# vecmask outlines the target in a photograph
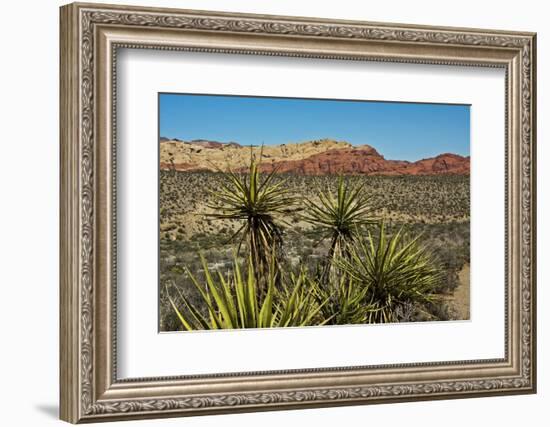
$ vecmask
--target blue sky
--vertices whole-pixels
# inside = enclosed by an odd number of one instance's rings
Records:
[[[234,141],[244,145],[269,145],[327,138],[346,141],[354,145],[369,144],[378,150],[386,159],[407,160],[413,161],[447,152],[463,155],[470,155],[470,107],[465,105],[406,103],[285,98],[174,94],[159,94],[160,136],[185,140],[204,139],[225,142]]]

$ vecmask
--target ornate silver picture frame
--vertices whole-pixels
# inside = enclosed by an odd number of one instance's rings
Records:
[[[269,410],[531,393],[536,392],[536,173],[535,168],[536,112],[536,35],[532,33],[345,21],[76,3],[61,7],[60,120],[61,151],[60,258],[60,418],[72,423]],[[505,100],[505,175],[505,230],[505,258],[504,358],[492,359],[316,368],[166,377],[120,379],[117,373],[117,301],[116,116],[117,53],[121,49],[141,49],[270,56],[456,66],[500,67],[506,75],[502,95]]]

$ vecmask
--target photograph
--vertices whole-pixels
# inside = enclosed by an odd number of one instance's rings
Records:
[[[537,86],[540,42],[541,12],[524,21],[514,8],[477,7],[475,17],[467,6],[445,14],[436,7],[393,7],[377,12],[357,2],[329,10],[293,2],[275,8],[204,4],[138,5],[71,3],[49,16],[44,5],[28,17],[50,43],[31,57],[59,72],[59,83],[48,81],[56,72],[43,73],[43,88],[56,97],[35,119],[44,123],[37,147],[50,153],[30,156],[55,175],[58,200],[39,178],[22,172],[22,161],[7,162],[12,190],[21,196],[6,212],[31,213],[23,228],[7,223],[26,250],[35,239],[21,239],[21,231],[34,225],[57,238],[46,245],[45,268],[29,268],[27,255],[11,281],[20,292],[21,271],[40,272],[35,281],[45,293],[37,313],[56,327],[45,348],[59,337],[59,348],[48,363],[26,364],[56,378],[50,385],[61,420],[72,423],[124,421],[198,416],[267,417],[267,424],[287,423],[284,413],[321,414],[320,408],[369,405],[367,417],[374,423],[387,422],[389,402],[393,419],[422,420],[412,412],[433,411],[433,419],[447,419],[455,398],[471,419],[456,419],[462,426],[480,418],[467,399],[494,396],[481,406],[484,413],[500,414],[496,424],[514,425],[539,420],[542,406],[536,395],[541,344],[536,334],[546,310],[538,310],[540,270],[537,261],[538,189],[537,149]],[[60,276],[58,293],[42,285],[48,268]],[[28,106],[18,80],[11,109]],[[8,141],[19,141],[30,116],[25,113]],[[331,425],[347,418],[338,411],[329,423],[325,409],[319,421],[304,424]],[[495,403],[513,395],[530,404],[523,408]],[[59,147],[47,150],[47,129],[59,133]],[[32,188],[43,186],[37,200],[14,177],[24,177]],[[49,384],[35,372],[23,389],[35,390],[34,383]],[[48,400],[38,400],[37,413],[54,412]],[[43,209],[40,197],[59,202],[58,209]],[[15,68],[35,93],[37,80]],[[57,219],[55,227],[42,223],[48,210]],[[20,304],[10,304],[17,309],[9,318],[21,319]],[[437,405],[419,409],[422,401],[438,401]],[[44,307],[58,311],[54,318],[41,311]],[[12,413],[31,413],[23,405]],[[18,376],[12,388],[23,390]],[[11,331],[35,330],[29,325]]]
[[[158,224],[159,264],[159,332],[255,328],[321,327],[407,322],[470,320],[470,105],[371,100],[325,99],[181,93],[158,93],[159,183]]]

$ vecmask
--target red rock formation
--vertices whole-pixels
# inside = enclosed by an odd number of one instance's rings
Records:
[[[349,144],[345,143],[342,148],[334,148],[334,142],[327,141],[325,151],[317,151],[313,154],[307,153],[302,159],[290,158],[283,152],[272,157],[265,154],[260,166],[261,172],[271,172],[276,169],[278,173],[292,173],[308,175],[342,174],[355,175],[470,175],[470,157],[465,157],[455,154],[447,153],[414,162],[395,160],[387,160],[372,147],[367,145],[353,147]],[[217,170],[203,159],[208,159],[209,150],[220,153],[218,150],[249,150],[249,147],[243,147],[236,143],[221,143],[216,141],[200,140],[195,140],[190,142],[163,142],[165,149],[165,157],[161,161],[160,167],[165,170],[194,171]],[[173,159],[180,143],[185,144],[188,149],[185,160],[180,157],[179,162]],[[248,162],[240,155],[238,162],[239,166],[233,165],[239,171],[246,172],[247,168],[242,166]],[[235,157],[228,156],[226,160],[230,163]],[[322,141],[312,143],[317,146],[322,145]],[[202,164],[198,161],[193,160],[202,158]],[[223,153],[221,159],[226,159]]]
[[[406,173],[416,175],[429,175],[446,174],[469,175],[470,171],[470,157],[464,157],[454,154],[446,153],[437,156],[433,158],[423,159],[413,163],[407,168]]]
[[[444,174],[469,175],[470,169],[470,158],[452,154],[443,154],[436,157],[413,162],[393,160],[387,160],[371,147],[365,149],[357,148],[332,150],[311,156],[302,160],[265,162],[260,165],[260,169],[264,172],[270,172],[277,168],[278,173],[294,173],[308,175],[340,174],[353,175],[437,175]]]

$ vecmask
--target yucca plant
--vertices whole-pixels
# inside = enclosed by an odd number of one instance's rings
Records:
[[[366,289],[366,302],[371,308],[367,315],[367,323],[383,323],[399,321],[399,312],[406,306],[413,306],[419,308],[434,301],[436,297],[434,294],[442,278],[441,271],[438,267],[435,259],[425,247],[419,244],[419,236],[409,239],[402,228],[392,236],[388,236],[382,222],[376,237],[369,232],[366,238],[358,239],[350,251],[350,257],[340,257],[335,261],[339,268]]]
[[[247,243],[250,255],[255,268],[257,283],[261,285],[268,269],[271,254],[275,253],[276,258],[280,258],[283,241],[282,225],[287,224],[284,217],[296,210],[295,204],[296,200],[284,187],[284,180],[275,181],[276,168],[262,179],[258,163],[251,154],[249,170],[247,174],[230,171],[222,172],[224,179],[218,190],[211,193],[215,202],[208,206],[215,211],[209,215],[214,218],[235,220],[242,223],[230,240],[238,240],[238,251],[240,251],[243,241]],[[265,293],[265,286],[260,286],[260,297]]]
[[[281,327],[288,326],[324,325],[329,323],[334,319],[334,314],[329,311],[324,310],[325,306],[329,303],[329,295],[318,295],[319,283],[309,276],[306,270],[303,267],[298,274],[291,273],[288,283],[283,282],[282,289],[276,292],[275,296],[277,309],[276,307],[277,326]]]
[[[343,177],[339,175],[336,197],[329,191],[319,193],[317,202],[311,199],[305,199],[305,209],[302,218],[308,222],[324,229],[325,233],[324,237],[330,239],[329,249],[325,266],[322,273],[323,280],[327,281],[334,258],[338,257],[347,256],[349,247],[356,239],[365,226],[376,223],[373,213],[373,208],[369,197],[365,194],[363,184],[352,185],[349,181],[345,181]]]
[[[182,326],[186,330],[258,328],[319,325],[324,324],[329,320],[321,316],[324,302],[314,295],[314,289],[305,288],[308,282],[305,270],[296,275],[291,275],[288,284],[283,284],[282,290],[276,289],[275,282],[279,271],[274,265],[275,261],[272,257],[267,282],[267,288],[264,297],[259,297],[254,264],[249,256],[245,277],[243,270],[236,257],[231,272],[225,277],[221,272],[211,273],[205,259],[201,257],[206,281],[202,283],[187,269],[187,273],[199,293],[202,307],[194,306],[176,285],[167,285],[168,299]],[[176,291],[177,297],[171,295],[172,289]]]
[[[319,301],[327,301],[322,304],[321,311],[324,318],[329,319],[328,323],[334,325],[365,324],[367,320],[369,313],[377,308],[367,303],[367,299],[368,287],[361,284],[347,275],[343,275],[339,278],[332,279],[335,281],[334,286],[321,286],[316,282],[312,282],[311,286],[315,288],[316,295]]]

